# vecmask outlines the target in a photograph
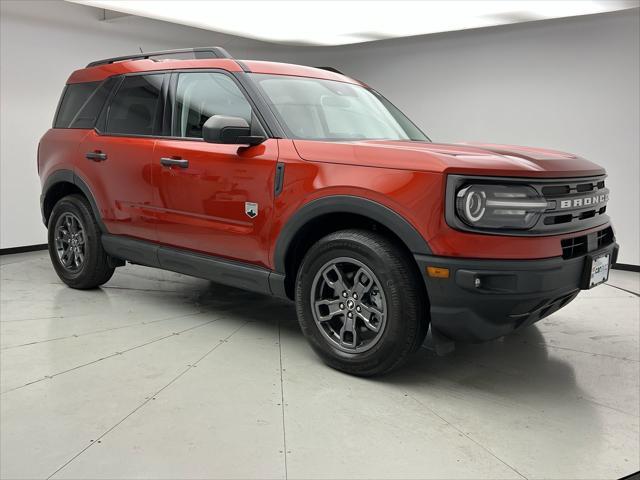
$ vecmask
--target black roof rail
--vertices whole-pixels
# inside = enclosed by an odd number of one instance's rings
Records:
[[[146,52],[130,55],[115,57],[94,61],[88,64],[86,68],[127,60],[150,59],[154,59],[151,57],[169,56],[175,54],[192,53],[196,59],[225,58],[230,59],[234,58],[222,47],[196,47],[198,48],[179,49],[151,52]]]
[[[344,73],[333,67],[325,66],[317,66],[319,67],[314,67],[316,68],[344,75]]]

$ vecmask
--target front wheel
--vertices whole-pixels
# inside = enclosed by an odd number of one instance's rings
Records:
[[[386,373],[402,365],[424,340],[428,324],[424,291],[415,267],[405,253],[389,239],[373,232],[361,230],[346,230],[333,233],[321,239],[307,253],[298,272],[296,287],[296,307],[301,328],[315,351],[329,366],[354,375],[369,376]]]

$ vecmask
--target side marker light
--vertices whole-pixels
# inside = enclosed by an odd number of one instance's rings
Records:
[[[427,275],[432,278],[440,278],[445,279],[449,278],[449,269],[447,268],[428,266],[427,269]]]

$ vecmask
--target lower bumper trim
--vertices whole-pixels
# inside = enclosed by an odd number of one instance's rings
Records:
[[[583,256],[565,260],[560,257],[537,260],[479,260],[423,255],[414,255],[424,279],[430,303],[432,329],[453,340],[467,342],[479,342],[503,336],[515,330],[534,323],[564,307],[575,298],[584,286],[584,273],[591,256],[609,253],[613,264],[617,256],[618,245],[613,243],[601,249]],[[426,272],[426,266],[450,269],[450,278],[430,278]]]

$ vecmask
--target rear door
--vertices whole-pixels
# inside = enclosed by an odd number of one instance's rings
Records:
[[[105,224],[110,233],[130,236],[148,240],[157,240],[153,212],[149,210],[153,198],[151,160],[155,142],[155,136],[161,133],[163,105],[161,91],[166,77],[165,73],[128,75],[123,77],[101,114],[95,130],[89,132],[80,146],[80,159],[77,163],[77,172],[91,189]]]
[[[254,147],[203,142],[202,127],[205,121],[213,115],[241,117],[250,122],[258,121],[252,113],[253,106],[242,88],[228,72],[218,71],[177,72],[173,74],[169,96],[172,100],[172,138],[158,138],[153,154],[154,202],[158,217],[158,240],[164,244],[262,265],[268,265],[269,237],[273,205],[275,173],[278,154],[277,139],[268,139],[263,143]],[[177,161],[173,166],[167,160]]]

